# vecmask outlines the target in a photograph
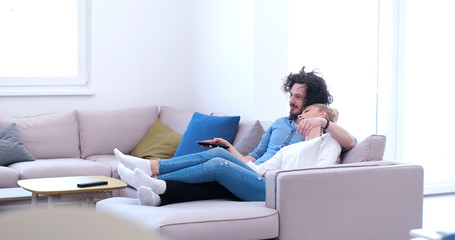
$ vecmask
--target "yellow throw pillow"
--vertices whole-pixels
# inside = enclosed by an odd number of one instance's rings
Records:
[[[148,132],[135,148],[132,152],[131,155],[142,158],[153,159],[163,159],[172,158],[182,138],[182,135],[175,132],[170,129],[164,125],[162,123],[158,118],[150,128]]]

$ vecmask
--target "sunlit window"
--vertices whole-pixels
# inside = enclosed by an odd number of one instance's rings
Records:
[[[454,69],[455,61],[455,17],[453,13],[455,9],[455,2],[447,0],[414,0],[406,2],[405,21],[405,59],[404,82],[404,119],[403,158],[408,161],[418,163],[424,166],[426,185],[450,183],[455,183],[455,146],[453,138],[455,134],[455,128],[452,122],[455,116],[453,108],[454,97],[455,75]]]
[[[451,122],[455,116],[452,106],[455,75],[453,68],[455,64],[455,17],[453,13],[455,2],[446,0],[379,1],[375,0],[321,1],[307,1],[289,0],[289,61],[290,71],[296,71],[305,64],[309,69],[318,68],[328,83],[335,100],[332,106],[340,110],[340,124],[360,140],[371,134],[377,133],[387,135],[387,144],[385,159],[416,163],[424,167],[425,194],[455,192],[455,149],[454,144],[455,128]]]
[[[46,86],[86,86],[88,81],[87,23],[87,1],[79,0],[1,0],[0,5],[0,85],[1,89],[10,89],[14,90],[31,89],[27,87]]]
[[[331,92],[334,97],[334,101],[331,107],[337,108],[340,113],[339,123],[359,140],[376,133],[377,69],[378,33],[378,0],[316,1],[309,1],[289,0],[289,32],[288,59],[289,72],[295,72],[305,65],[307,70],[317,69],[321,73],[328,84]]]

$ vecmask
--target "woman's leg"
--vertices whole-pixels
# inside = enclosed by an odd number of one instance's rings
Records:
[[[141,186],[138,188],[137,195],[139,200],[139,204],[141,205],[154,206],[158,206],[161,204],[161,200],[160,196],[156,193],[150,188],[145,186]]]
[[[169,173],[186,168],[198,165],[214,158],[218,157],[236,163],[244,163],[226,150],[221,148],[214,148],[209,150],[197,153],[191,154],[169,159],[165,159],[159,160],[159,174],[164,174]]]
[[[207,183],[192,184],[180,182],[172,181],[166,181],[167,187],[165,193],[158,195],[152,188],[144,186],[139,186],[137,194],[140,205],[157,206],[161,206],[174,203],[186,202],[193,201],[213,199],[221,199],[241,200],[238,198],[220,184],[215,182]]]
[[[241,200],[238,198],[224,187],[216,182],[201,183],[193,184],[175,181],[166,181],[166,191],[162,194],[159,195],[161,199],[161,205],[165,205],[174,203],[194,201],[202,200],[215,199],[222,199]]]
[[[120,162],[120,163],[131,170],[135,170],[133,169],[138,168],[140,169],[151,176],[153,172],[151,167],[150,160],[146,159],[139,158],[134,156],[126,155],[116,148],[115,147],[114,152],[114,153],[116,157]]]
[[[220,158],[215,158],[203,163],[166,174],[159,175],[157,179],[164,180],[171,180],[189,183],[217,182],[222,185],[242,200],[251,201],[261,201],[265,200],[265,179],[261,177],[240,160],[239,164]]]
[[[163,194],[166,190],[167,186],[166,182],[162,180],[156,179],[148,175],[138,168],[137,168],[133,171],[133,175],[132,177],[133,181],[133,185],[137,188],[141,186],[146,186],[151,188],[155,193],[159,194]]]
[[[234,156],[226,150],[221,148],[215,148],[209,150],[197,153],[191,154],[169,159],[155,160],[142,159],[137,157],[126,155],[122,153],[117,149],[114,149],[114,153],[118,159],[123,165],[132,170],[138,168],[150,176],[154,175],[170,173],[179,170],[197,165],[205,162],[216,157],[222,158],[228,161],[247,166],[243,162]]]
[[[121,163],[119,163],[117,167],[119,176],[120,176],[120,179],[125,182],[130,186],[136,188],[138,187],[134,186],[133,179],[133,171],[125,166]]]

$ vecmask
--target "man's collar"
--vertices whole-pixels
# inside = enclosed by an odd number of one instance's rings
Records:
[[[295,124],[295,121],[297,118],[298,117],[290,116],[289,115],[288,120],[289,124],[292,126],[296,125]]]

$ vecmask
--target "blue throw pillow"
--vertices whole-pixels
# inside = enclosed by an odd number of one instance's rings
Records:
[[[6,166],[13,163],[17,162],[26,161],[31,161],[36,160],[26,149],[23,145],[22,137],[21,137],[18,129],[17,128],[15,123],[14,123],[0,129],[0,166]]]
[[[209,140],[215,138],[222,138],[226,140],[231,143],[233,142],[237,133],[239,123],[240,119],[240,116],[210,116],[202,114],[195,112],[193,115],[191,120],[174,155],[174,157],[200,152],[210,148],[203,148],[197,144],[197,141]]]

